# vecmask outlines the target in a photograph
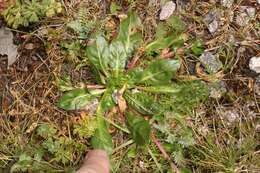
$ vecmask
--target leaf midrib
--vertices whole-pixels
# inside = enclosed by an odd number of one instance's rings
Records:
[[[132,101],[139,107],[140,107],[147,112],[151,114],[153,114],[153,112],[151,110],[147,109],[141,104],[140,104],[139,100],[138,102],[134,101],[136,100],[128,94],[126,95],[130,100],[131,98],[131,102]]]
[[[141,79],[140,82],[142,82],[148,80],[149,78],[153,78],[153,76],[155,76],[165,72],[166,71],[159,71],[161,72],[153,73],[151,74],[153,75],[148,75],[148,76]]]

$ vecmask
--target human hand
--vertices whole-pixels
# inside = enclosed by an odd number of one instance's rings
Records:
[[[85,158],[82,167],[75,173],[109,173],[109,158],[107,154],[104,150],[94,149],[96,150],[89,151]]]

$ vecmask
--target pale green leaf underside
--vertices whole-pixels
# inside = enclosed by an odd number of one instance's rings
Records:
[[[90,94],[84,89],[76,89],[69,91],[64,94],[59,100],[58,105],[59,107],[64,109],[65,110],[75,110],[82,109],[95,98],[94,96]]]

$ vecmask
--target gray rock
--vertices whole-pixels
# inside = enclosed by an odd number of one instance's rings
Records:
[[[223,66],[222,62],[219,60],[218,56],[211,54],[213,53],[208,52],[204,52],[199,58],[202,64],[206,69],[209,72],[215,73],[219,71]]]
[[[220,2],[223,7],[229,8],[233,5],[234,1],[235,0],[221,0]]]
[[[8,66],[12,65],[16,60],[17,58],[18,53],[17,50],[17,46],[13,44],[13,35],[11,31],[6,29],[7,28],[2,27],[1,29],[0,27],[0,54],[3,55],[7,55],[8,57]]]
[[[170,1],[166,3],[162,6],[161,11],[159,17],[160,20],[165,20],[167,19],[172,15],[176,8],[176,4],[172,1]]]
[[[206,24],[208,29],[211,34],[215,33],[219,27],[219,13],[216,11],[211,11],[208,13],[207,14],[203,20],[205,24]]]
[[[208,29],[212,35],[214,33],[218,30],[219,25],[219,22],[216,20],[215,20],[208,25]]]
[[[260,57],[252,57],[249,62],[249,67],[251,70],[257,72],[255,73],[260,73]]]
[[[209,86],[210,96],[212,98],[218,99],[222,97],[223,94],[227,92],[227,90],[226,85],[224,81],[220,81],[220,82],[215,83]]]
[[[242,12],[244,13],[239,13],[236,17],[235,22],[236,24],[242,27],[243,26],[245,26],[249,23],[250,19],[247,14],[248,13]]]
[[[216,111],[218,115],[219,115],[221,119],[226,120],[228,124],[231,124],[235,122],[238,122],[241,117],[240,116],[239,112],[236,108],[232,107],[225,107],[221,106],[217,108]]]
[[[248,25],[249,21],[253,18],[255,17],[255,12],[256,14],[255,8],[246,6],[241,6],[239,9],[235,19],[235,23],[240,26],[242,26],[240,27]]]
[[[217,11],[211,11],[207,13],[203,20],[204,23],[208,25],[209,24],[213,22],[215,20],[217,20],[219,15],[218,15]]]
[[[245,10],[250,18],[254,18],[255,16],[256,11],[255,8],[251,7],[247,7],[249,8],[245,8],[247,9]]]

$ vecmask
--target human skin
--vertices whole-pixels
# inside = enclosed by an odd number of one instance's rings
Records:
[[[79,170],[75,173],[109,173],[109,158],[107,154],[104,150],[100,150],[96,149],[96,150],[89,151],[83,162],[83,164]]]

